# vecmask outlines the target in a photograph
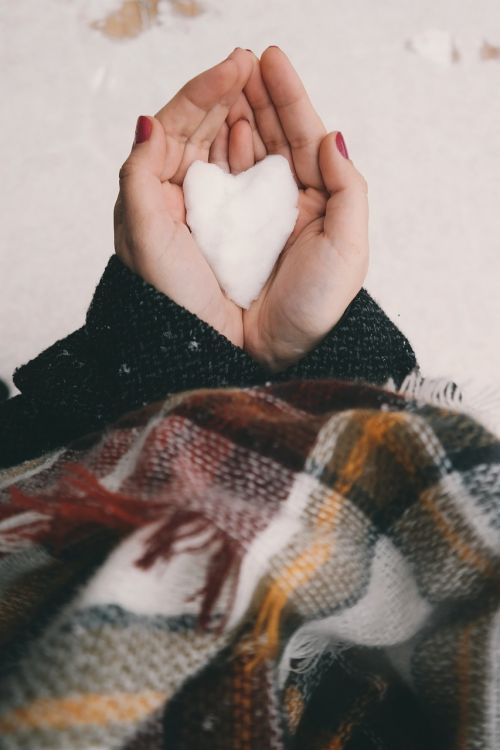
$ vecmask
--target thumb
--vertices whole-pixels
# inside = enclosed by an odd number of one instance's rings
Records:
[[[153,252],[162,238],[172,236],[174,229],[174,221],[166,208],[161,176],[166,156],[166,139],[163,127],[155,117],[141,116],[137,122],[135,136],[131,151],[119,172],[120,191],[115,210],[115,248],[118,255],[134,270],[141,273],[144,265],[148,263]]]
[[[162,188],[161,176],[166,156],[166,139],[163,127],[155,117],[149,116],[139,116],[137,123],[134,141],[130,154],[122,166],[119,173],[120,189],[120,199],[127,223],[131,229],[134,225],[140,227],[147,217],[162,215],[162,221],[168,220]]]
[[[130,177],[134,177],[141,174],[147,174],[160,180],[162,171],[166,156],[166,140],[163,127],[156,117],[141,115],[137,121],[134,140],[130,154],[120,170],[120,182],[125,181]]]
[[[329,194],[324,222],[324,235],[335,251],[354,269],[360,274],[360,287],[367,272],[369,251],[368,228],[368,190],[366,181],[354,166],[348,155],[346,145],[341,133],[333,132],[326,135],[320,144],[319,157],[319,164],[325,186]]]

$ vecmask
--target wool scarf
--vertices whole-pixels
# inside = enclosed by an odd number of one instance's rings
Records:
[[[500,745],[500,443],[493,433],[459,409],[379,387],[332,380],[307,380],[255,387],[187,391],[139,409],[108,428],[57,451],[0,473],[0,747],[4,750],[193,750],[202,749],[412,750],[497,750]]]

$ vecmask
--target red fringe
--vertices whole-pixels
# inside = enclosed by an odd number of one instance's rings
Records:
[[[15,486],[10,489],[10,503],[0,506],[0,521],[25,511],[35,511],[46,517],[1,533],[6,536],[15,536],[41,544],[55,553],[59,553],[76,541],[103,529],[115,530],[122,538],[126,533],[166,516],[163,524],[147,539],[144,554],[135,564],[144,569],[150,568],[160,557],[167,560],[177,553],[176,543],[193,538],[193,544],[182,548],[182,552],[194,552],[216,547],[208,563],[204,586],[191,598],[201,597],[199,624],[204,630],[209,626],[214,607],[226,582],[231,576],[231,586],[226,614],[220,626],[221,630],[227,621],[234,599],[243,553],[241,546],[224,531],[215,527],[212,521],[204,516],[200,511],[172,509],[165,501],[144,500],[121,493],[108,491],[92,473],[80,464],[67,464],[65,476],[51,492],[30,497]],[[205,532],[206,536],[197,544],[194,540]]]
[[[111,529],[122,534],[131,530],[142,526],[158,517],[165,508],[165,503],[148,502],[119,493],[110,492],[87,470],[81,465],[73,464],[66,467],[67,472],[56,488],[49,493],[30,496],[15,487],[10,488],[10,503],[2,507],[0,518],[4,519],[25,511],[35,511],[45,516],[45,520],[41,520],[13,530],[16,536],[42,544],[48,548],[58,552],[97,528]]]
[[[175,544],[181,540],[197,537],[205,532],[211,532],[201,542],[182,548],[182,552],[191,552],[207,550],[214,545],[218,545],[208,563],[204,586],[189,599],[201,597],[199,624],[201,628],[207,629],[216,603],[227,580],[231,577],[231,586],[226,614],[218,627],[222,630],[228,619],[234,600],[243,554],[241,546],[223,531],[214,527],[213,522],[198,511],[182,511],[178,510],[158,529],[153,533],[146,543],[146,552],[136,563],[143,568],[149,568],[158,558],[169,559],[176,553]]]
[[[202,597],[201,607],[199,619],[200,628],[207,629],[213,609],[227,580],[231,575],[231,585],[226,609],[226,613],[221,622],[219,628],[222,631],[228,620],[233,607],[243,555],[241,547],[221,534],[219,539],[220,543],[219,549],[213,554],[208,566],[204,586],[200,591],[198,595]]]
[[[146,551],[137,564],[144,569],[148,568],[160,557],[167,560],[172,556],[175,542],[184,539],[196,536],[211,527],[210,521],[201,515],[199,511],[185,510],[175,510],[173,514],[149,537],[146,543]]]

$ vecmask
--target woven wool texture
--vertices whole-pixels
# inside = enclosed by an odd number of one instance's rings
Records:
[[[176,392],[202,387],[249,386],[274,381],[328,377],[363,380],[379,384],[391,378],[399,384],[416,365],[415,355],[408,341],[363,288],[355,297],[342,318],[316,347],[295,364],[278,373],[272,373],[209,325],[141,279],[113,256],[110,260],[99,283],[88,311],[85,325],[53,345],[15,372],[14,381],[22,394],[0,404],[0,467],[12,465],[62,445],[104,425],[133,409]]]
[[[0,678],[0,746],[6,750],[109,749],[131,750],[248,748],[373,749],[496,750],[500,743],[500,444],[486,429],[464,414],[420,402],[371,386],[319,379],[243,389],[190,391],[133,412],[102,434],[0,474],[0,635],[2,670]]]

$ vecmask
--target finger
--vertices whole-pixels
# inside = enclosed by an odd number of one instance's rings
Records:
[[[335,250],[352,268],[356,267],[366,274],[369,252],[368,229],[368,193],[366,181],[346,156],[345,145],[341,134],[333,132],[328,134],[321,143],[319,153],[319,163],[325,185],[330,195],[327,203],[324,224],[324,235]]]
[[[192,135],[210,110],[236,83],[238,76],[238,67],[234,61],[226,60],[200,74],[187,83],[156,115],[157,120],[161,123],[164,129],[167,142],[167,149],[165,162],[162,173],[162,180],[171,179],[179,167],[184,151],[185,143]]]
[[[205,89],[211,87],[212,83],[208,78],[203,85],[203,92],[197,91],[205,103],[204,115],[195,128],[184,142],[184,151],[179,165],[172,179],[176,184],[182,184],[186,172],[191,163],[198,159],[208,161],[210,147],[217,135],[221,126],[225,120],[231,107],[241,92],[250,74],[252,65],[251,54],[245,50],[236,49],[226,63],[236,68],[236,77],[227,76],[224,72],[224,86],[219,79],[214,82],[214,90],[220,94],[214,97],[214,91],[208,94]]]
[[[255,165],[255,157],[251,125],[245,120],[241,119],[234,124],[230,129],[229,134],[229,161],[231,173],[237,174],[250,168]]]
[[[285,54],[278,47],[270,47],[263,54],[261,60],[262,78],[275,107],[286,138],[291,148],[293,160],[298,177],[305,186],[323,189],[323,184],[318,162],[318,151],[320,143],[326,133],[326,129],[311,103],[301,80]]]
[[[226,172],[230,172],[229,159],[229,128],[226,122],[224,122],[221,127],[210,149],[208,161],[217,165]]]
[[[117,222],[121,226],[119,238],[115,237],[115,248],[118,255],[126,262],[127,258],[134,263],[134,249],[143,245],[142,234],[150,236],[155,232],[155,222],[161,222],[161,233],[168,244],[168,236],[174,232],[175,224],[174,218],[165,208],[165,199],[161,176],[166,150],[166,138],[161,123],[153,117],[141,116],[138,121],[135,141],[129,156],[120,169],[120,193],[115,209],[115,230]]]
[[[244,90],[247,101],[254,113],[257,126],[261,137],[264,143],[267,153],[272,154],[279,154],[287,158],[293,171],[295,171],[290,147],[273,103],[263,81],[259,62],[253,66],[251,73]]]
[[[227,118],[227,122],[230,128],[239,120],[243,119],[247,121],[251,127],[253,144],[256,162],[262,160],[267,154],[267,150],[258,129],[253,111],[244,92],[242,92],[234,103],[229,112]]]

